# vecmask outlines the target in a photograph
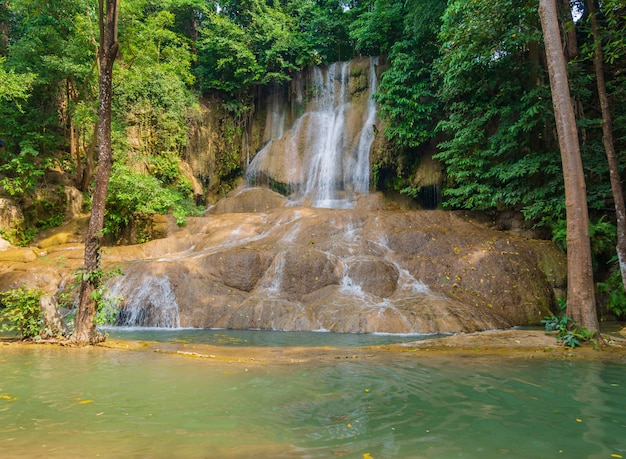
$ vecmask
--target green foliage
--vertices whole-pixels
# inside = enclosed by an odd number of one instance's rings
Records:
[[[619,268],[619,264],[616,255],[609,263],[609,276],[602,282],[596,282],[597,293],[603,297],[604,297],[606,308],[619,320],[626,318],[626,292],[624,289],[624,285],[621,272]]]
[[[42,176],[44,172],[38,157],[39,153],[30,142],[23,141],[21,147],[19,154],[15,155],[11,152],[5,149],[4,151],[0,150],[0,187],[10,196],[20,196],[26,193],[32,192],[38,178]]]
[[[296,34],[300,49],[295,61],[296,65],[300,68],[310,65],[325,64],[336,61],[347,60],[351,58],[354,52],[353,41],[349,33],[350,24],[361,11],[360,2],[352,2],[341,0],[290,0],[284,9],[291,17],[295,18]],[[369,5],[365,3],[365,8]]]
[[[441,56],[436,65],[443,82],[439,94],[449,115],[439,123],[439,128],[448,139],[439,144],[440,152],[435,156],[445,164],[449,182],[444,192],[447,199],[444,206],[480,210],[499,209],[522,209],[526,217],[539,222],[546,218],[555,219],[561,215],[563,190],[560,157],[557,151],[542,143],[545,128],[550,125],[552,117],[549,88],[545,82],[537,58],[527,49],[538,46],[541,37],[536,2],[526,1],[511,6],[510,2],[502,0],[481,0],[474,2],[455,1],[450,3],[445,13],[439,38],[441,42]]]
[[[225,2],[220,13],[208,13],[200,31],[201,38],[198,43],[198,62],[197,73],[200,80],[200,87],[205,90],[216,89],[224,92],[231,97],[248,92],[255,85],[266,84],[288,80],[292,72],[297,69],[296,62],[303,49],[303,44],[299,40],[294,19],[283,11],[278,3],[271,6],[262,1],[253,0],[242,5],[236,2]]]
[[[11,331],[17,331],[22,339],[38,339],[43,330],[43,314],[40,308],[40,299],[43,293],[40,289],[30,289],[25,287],[9,290],[4,292],[0,292],[0,331],[4,332]]]
[[[373,56],[388,52],[391,47],[400,37],[404,28],[404,20],[405,16],[408,12],[404,1],[396,0],[374,0],[370,9],[366,10],[355,19],[350,25],[350,37],[354,40],[356,49],[364,54]],[[425,12],[420,10],[419,15]]]
[[[188,124],[194,108],[197,104],[193,94],[188,87],[195,81],[191,69],[193,58],[188,40],[171,30],[176,18],[172,12],[160,9],[153,10],[150,5],[139,2],[130,4],[123,11],[126,21],[123,35],[120,39],[122,44],[121,52],[125,63],[116,68],[116,96],[113,101],[113,114],[119,129],[129,128],[140,141],[139,155],[178,155],[186,145]],[[126,148],[116,151],[116,157],[121,158],[127,156]]]
[[[0,79],[3,83],[0,86],[0,103],[5,104],[8,102],[13,102],[15,108],[20,109],[20,102],[27,100],[30,95],[30,89],[36,77],[32,72],[20,74],[11,69],[6,69],[6,58],[1,56],[0,57]]]
[[[436,36],[446,4],[437,0],[425,2],[410,1],[404,11],[404,21],[397,29],[402,31],[402,36],[390,46],[389,56],[390,68],[383,73],[379,89],[375,97],[379,103],[381,116],[388,121],[385,132],[387,138],[396,142],[400,147],[417,148],[435,136],[436,121],[443,116],[437,96],[438,83],[432,77],[433,73],[432,66],[437,55]]]
[[[589,225],[589,231],[592,256],[596,259],[601,255],[605,254],[613,250],[615,246],[617,234],[617,228],[613,223],[606,221],[604,216],[597,220],[590,220]],[[567,221],[560,218],[553,226],[553,234],[552,239],[562,250],[567,251]]]
[[[96,305],[96,315],[94,321],[96,325],[101,326],[110,325],[114,323],[119,313],[119,306],[121,302],[121,298],[111,296],[111,292],[106,285],[106,282],[114,277],[124,275],[119,267],[111,269],[100,269],[90,272],[76,271],[73,282],[68,285],[66,289],[60,296],[59,303],[68,309],[72,310],[67,318],[71,325],[74,321],[76,312],[75,307],[75,299],[81,283],[81,281],[90,279],[96,287],[91,296]]]
[[[148,175],[134,172],[127,166],[119,164],[114,164],[112,171],[106,203],[106,216],[104,228],[104,233],[118,236],[120,231],[130,225],[134,220],[156,214],[164,214],[171,211],[176,219],[178,225],[183,225],[186,221],[186,216],[199,215],[201,211],[194,205],[188,196],[175,189],[165,187],[162,181],[155,177]]]
[[[594,334],[585,328],[575,323],[571,318],[561,315],[559,316],[550,316],[541,321],[545,326],[546,331],[557,331],[556,339],[564,345],[573,348],[580,346],[583,342],[592,341],[594,337]]]

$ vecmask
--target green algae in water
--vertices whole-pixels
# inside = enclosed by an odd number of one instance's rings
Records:
[[[2,458],[42,457],[169,458],[334,457],[361,458],[513,458],[570,457],[603,458],[626,454],[626,400],[624,393],[625,364],[588,361],[538,360],[505,360],[490,362],[467,359],[426,360],[390,355],[386,362],[362,360],[289,365],[257,366],[211,362],[164,354],[93,349],[68,350],[44,347],[4,349],[0,357],[0,449]]]

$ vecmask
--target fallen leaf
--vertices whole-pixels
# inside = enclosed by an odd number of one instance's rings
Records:
[[[88,399],[90,400],[82,400],[77,403],[81,405],[82,405],[86,404],[91,403],[95,400]]]

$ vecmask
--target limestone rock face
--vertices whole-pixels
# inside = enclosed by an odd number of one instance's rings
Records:
[[[265,188],[246,188],[235,190],[219,201],[216,204],[209,212],[218,214],[229,213],[237,213],[264,212],[268,210],[285,206],[286,202],[286,198],[275,192]]]
[[[124,274],[108,281],[112,296],[122,299],[119,324],[166,327],[209,327],[287,330],[327,330],[339,332],[444,333],[492,329],[537,323],[555,307],[556,299],[565,286],[565,255],[551,242],[529,239],[494,230],[450,212],[384,210],[377,206],[353,209],[320,209],[305,207],[275,207],[259,212],[243,212],[243,201],[262,202],[267,193],[250,191],[232,200],[239,212],[210,214],[190,219],[187,226],[162,239],[139,245],[105,248],[103,258],[106,267],[120,267]],[[67,242],[59,245],[39,244],[46,249],[24,249],[30,256],[4,254],[0,261],[0,289],[5,290],[26,284],[53,293],[61,291],[75,269],[81,265],[82,246]],[[55,241],[52,233],[44,240]]]
[[[256,285],[258,281],[263,275],[269,264],[269,260],[261,256],[258,251],[250,250],[233,249],[219,254],[217,262],[219,266],[223,285],[247,292],[252,291]]]
[[[14,230],[23,229],[24,221],[24,217],[22,212],[18,206],[14,204],[12,200],[8,198],[4,198],[0,197],[0,228],[9,233]]]
[[[360,258],[348,264],[348,277],[365,292],[376,295],[382,298],[391,297],[397,288],[399,277],[399,271],[397,267],[391,263],[382,260],[369,258]]]
[[[300,300],[306,295],[329,285],[338,285],[340,281],[336,264],[326,253],[305,246],[305,247],[290,248],[282,254],[282,269],[279,270],[278,278],[280,289],[288,300]]]

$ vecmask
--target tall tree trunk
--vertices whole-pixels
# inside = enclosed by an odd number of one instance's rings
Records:
[[[103,227],[105,202],[112,165],[111,125],[112,72],[119,45],[117,37],[118,0],[99,0],[100,45],[99,49],[100,61],[99,96],[100,95],[98,129],[98,163],[96,177],[96,184],[92,200],[92,210],[85,245],[85,264],[79,292],[79,303],[76,319],[76,327],[72,340],[80,344],[90,344],[101,340],[96,328],[94,320],[97,312],[97,306],[92,294],[99,287],[101,264],[100,255],[101,235]]]
[[[8,10],[9,0],[5,0],[0,2],[0,56],[7,56],[10,42],[9,33]]]
[[[563,21],[562,20],[563,36],[565,43],[564,49],[566,54],[566,61],[569,62],[578,56],[578,49],[576,37],[576,28],[574,24],[570,2],[570,0],[561,0],[561,6]]]
[[[599,334],[599,325],[596,312],[589,231],[589,224],[585,181],[573,107],[570,94],[565,61],[561,43],[557,13],[556,0],[540,0],[539,9],[547,58],[548,69],[563,169],[567,220],[567,262],[568,266],[567,315],[593,333]]]
[[[595,0],[586,0],[590,16],[594,41],[594,55],[593,59],[602,116],[603,142],[609,166],[609,173],[616,214],[617,236],[617,247],[616,247],[623,284],[626,290],[626,209],[618,163],[614,146],[612,117],[610,111],[605,82],[602,45],[597,17]]]

